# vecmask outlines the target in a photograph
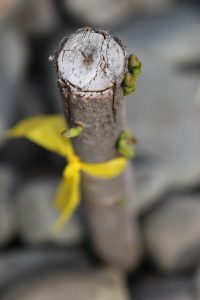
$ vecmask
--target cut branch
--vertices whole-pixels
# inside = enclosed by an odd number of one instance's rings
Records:
[[[60,47],[55,56],[55,60],[59,86],[63,102],[64,112],[68,123],[70,127],[75,127],[78,122],[88,125],[80,135],[72,140],[75,151],[82,161],[89,162],[104,162],[119,156],[116,147],[117,140],[120,134],[124,129],[124,108],[123,91],[121,84],[127,71],[127,56],[124,45],[116,39],[112,39],[108,33],[102,30],[94,31],[89,28],[84,28],[77,31],[67,39],[62,42]],[[82,195],[85,207],[87,219],[95,248],[101,257],[108,262],[124,269],[129,269],[133,267],[137,264],[140,254],[140,243],[136,226],[129,203],[129,199],[134,195],[133,190],[127,194],[127,186],[124,173],[117,177],[109,180],[100,180],[82,173]]]

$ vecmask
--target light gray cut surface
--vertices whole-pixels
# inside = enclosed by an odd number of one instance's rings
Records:
[[[86,30],[81,30],[70,36],[64,44],[59,54],[57,61],[59,71],[63,80],[68,81],[75,86],[82,89],[82,91],[101,91],[113,86],[114,82],[118,80],[124,72],[125,66],[125,56],[124,49],[113,39],[108,35],[103,32],[103,35],[90,29]]]

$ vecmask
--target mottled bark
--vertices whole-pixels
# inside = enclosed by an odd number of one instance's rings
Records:
[[[116,147],[116,143],[120,133],[124,128],[124,107],[123,90],[121,86],[122,81],[127,70],[127,57],[125,48],[121,42],[117,39],[112,39],[107,32],[100,30],[95,32],[88,28],[84,28],[79,30],[69,38],[64,40],[55,55],[56,67],[60,91],[62,97],[65,116],[70,127],[76,126],[81,123],[86,125],[84,131],[77,137],[72,140],[76,152],[83,161],[90,162],[104,162],[119,156]],[[99,254],[105,261],[125,269],[130,269],[136,265],[140,254],[140,245],[138,237],[137,229],[132,217],[132,212],[129,205],[129,198],[134,196],[133,190],[128,196],[126,187],[125,172],[118,177],[108,180],[100,180],[82,173],[82,195],[85,207],[87,219],[95,248]]]

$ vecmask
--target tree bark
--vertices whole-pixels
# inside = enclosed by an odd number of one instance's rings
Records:
[[[75,151],[80,158],[86,162],[104,162],[119,156],[116,146],[117,140],[120,134],[124,129],[124,107],[123,90],[121,86],[124,76],[127,71],[127,56],[124,45],[119,39],[112,39],[108,33],[102,30],[93,31],[91,28],[84,28],[77,31],[67,39],[63,40],[55,56],[56,67],[59,86],[63,102],[64,111],[69,127],[73,127],[80,123],[85,127],[81,135],[72,140]],[[122,175],[109,180],[101,180],[82,173],[82,197],[83,197],[87,220],[95,248],[99,255],[107,262],[124,269],[130,269],[137,265],[141,251],[141,246],[136,223],[132,215],[129,200],[134,201],[134,190],[132,185],[132,191],[127,194],[126,170]]]

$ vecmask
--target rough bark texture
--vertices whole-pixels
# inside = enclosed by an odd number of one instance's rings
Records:
[[[77,137],[72,140],[76,152],[83,161],[90,162],[104,162],[113,158],[119,156],[116,149],[116,142],[121,132],[124,128],[124,106],[123,91],[121,87],[121,83],[127,68],[127,57],[125,49],[121,42],[117,39],[112,39],[107,32],[100,30],[95,32],[88,28],[84,28],[79,30],[69,38],[64,40],[61,45],[55,56],[59,86],[63,101],[64,112],[68,123],[70,127],[76,126],[78,122],[86,125],[84,131]],[[82,173],[82,192],[86,213],[87,219],[95,248],[101,257],[108,262],[124,269],[129,269],[134,267],[137,263],[141,252],[137,229],[132,216],[132,212],[129,205],[129,198],[134,196],[133,191],[127,195],[126,172],[119,176],[110,180],[100,180]]]

